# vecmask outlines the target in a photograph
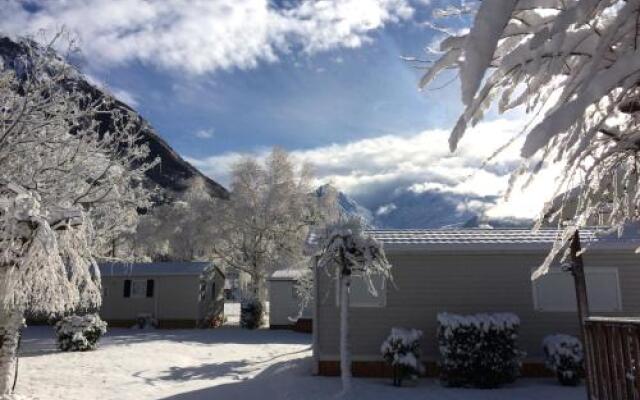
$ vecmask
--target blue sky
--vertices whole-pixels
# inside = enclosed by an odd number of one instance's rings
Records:
[[[444,34],[428,25],[434,21],[432,11],[459,0],[305,0],[270,2],[266,0],[169,1],[153,2],[142,0],[9,0],[0,11],[1,29],[12,35],[31,35],[41,29],[51,33],[63,26],[77,38],[82,57],[81,68],[91,79],[137,109],[180,154],[213,178],[226,185],[229,165],[243,154],[264,155],[271,146],[280,146],[292,152],[299,160],[315,165],[319,183],[330,181],[374,210],[390,206],[395,196],[430,191],[475,197],[502,194],[510,171],[517,163],[517,148],[507,152],[486,169],[482,163],[491,152],[520,129],[516,116],[492,116],[469,135],[455,154],[449,154],[445,138],[461,110],[458,85],[455,80],[439,90],[417,91],[420,71],[400,56],[415,56],[434,60],[438,54],[424,52],[427,46],[435,48]],[[529,213],[540,205],[517,203],[506,205],[501,202],[475,205],[481,210],[493,209],[498,214]],[[469,21],[455,19],[435,22],[447,30],[459,32]],[[434,88],[449,82],[452,75],[436,81]]]
[[[356,139],[413,132],[431,128],[449,126],[457,116],[460,107],[453,93],[458,89],[456,85],[437,91],[419,92],[416,87],[420,72],[408,62],[401,59],[402,55],[426,56],[423,47],[434,40],[435,31],[418,25],[415,17],[402,23],[391,24],[370,33],[371,42],[354,49],[336,48],[312,54],[292,52],[280,55],[277,61],[259,63],[255,68],[223,70],[194,74],[178,69],[169,69],[134,60],[126,65],[107,69],[88,63],[86,71],[121,95],[124,90],[134,100],[136,107],[181,154],[197,158],[233,151],[244,152],[277,145],[291,150],[312,148],[328,143],[344,143]],[[427,13],[427,6],[420,13]],[[198,134],[204,131],[211,135]]]

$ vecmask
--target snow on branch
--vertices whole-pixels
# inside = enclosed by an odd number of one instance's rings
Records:
[[[42,47],[29,39],[21,39],[12,44],[16,49],[15,56],[7,56],[0,63],[0,202],[0,308],[20,313],[26,310],[46,315],[62,313],[76,309],[96,309],[100,304],[100,277],[94,258],[113,253],[113,242],[133,233],[137,222],[139,210],[149,206],[149,189],[144,183],[144,173],[156,163],[147,161],[148,149],[141,141],[138,130],[139,122],[130,110],[119,106],[114,99],[86,88],[79,72],[53,50],[54,42]],[[59,33],[53,41],[62,39]]]
[[[450,148],[454,152],[469,127],[483,119],[486,111],[495,105],[500,113],[521,108],[530,118],[530,123],[525,129],[525,140],[521,152],[524,164],[514,172],[511,183],[519,176],[528,175],[528,181],[545,165],[558,162],[565,167],[557,183],[556,194],[563,202],[549,202],[540,218],[577,229],[597,222],[605,228],[622,231],[628,223],[638,221],[640,209],[640,194],[637,189],[640,145],[640,24],[640,0],[602,0],[561,1],[553,0],[486,0],[480,2],[469,33],[461,36],[451,36],[441,43],[442,54],[425,73],[420,82],[422,88],[431,84],[444,70],[457,69],[460,75],[462,101],[465,107],[450,135]],[[544,273],[550,261],[565,249],[571,235],[565,232],[540,272]]]
[[[330,273],[332,270],[337,280],[341,276],[348,276],[355,275],[361,277],[367,283],[368,291],[376,297],[378,294],[371,276],[379,275],[383,277],[383,282],[392,279],[391,270],[391,265],[387,259],[382,244],[370,235],[363,231],[360,220],[351,219],[326,226],[321,240],[323,244],[318,260],[317,267]]]

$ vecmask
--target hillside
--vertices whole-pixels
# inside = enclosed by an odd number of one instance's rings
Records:
[[[203,174],[177,154],[171,147],[140,114],[128,105],[116,99],[114,108],[125,110],[133,115],[135,128],[139,130],[141,137],[140,144],[146,144],[150,150],[148,161],[160,158],[160,163],[146,173],[150,186],[159,188],[159,194],[157,201],[174,197],[188,188],[190,179],[199,178],[203,180],[209,193],[214,197],[223,198],[228,198],[229,194],[224,187]],[[7,37],[0,37],[0,69],[8,68],[13,69],[20,68],[29,57],[47,57],[53,69],[58,63],[67,63],[60,56],[54,53],[43,51],[29,56],[25,42],[15,41]],[[110,95],[103,90],[91,84],[81,72],[74,68],[74,73],[67,84],[72,85],[88,95],[93,101]],[[98,120],[100,132],[106,132],[113,126],[113,122],[108,115],[104,115]]]

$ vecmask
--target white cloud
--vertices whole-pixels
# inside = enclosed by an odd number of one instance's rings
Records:
[[[126,90],[119,88],[111,88],[110,90],[115,98],[123,102],[133,108],[136,108],[139,104],[136,96],[132,93]]]
[[[108,83],[92,75],[87,73],[85,77],[89,83],[111,94],[112,96],[128,105],[133,108],[136,108],[139,104],[137,96],[130,92],[124,89],[115,87],[111,87]]]
[[[314,149],[291,152],[298,160],[308,162],[315,167],[318,183],[330,181],[342,190],[354,196],[366,196],[382,187],[386,190],[399,192],[408,190],[419,193],[429,190],[455,194],[465,194],[482,197],[503,195],[507,189],[510,173],[520,164],[519,149],[522,141],[517,141],[485,166],[487,158],[499,147],[519,132],[522,127],[522,122],[501,119],[482,123],[468,132],[455,153],[449,153],[447,141],[450,131],[440,130],[430,130],[412,135],[390,135],[342,144],[333,144]],[[552,183],[560,168],[555,166],[543,170],[526,191],[520,191],[518,184],[509,201],[501,200],[493,207],[484,207],[488,215],[495,217],[513,216],[518,217],[535,217],[556,188]],[[222,155],[201,159],[189,159],[193,164],[215,179],[227,183],[230,165],[244,155],[237,153],[227,153]],[[260,150],[253,155],[264,157],[268,150]],[[468,204],[465,206],[480,209],[480,204]]]
[[[201,129],[195,132],[194,135],[196,137],[202,139],[209,139],[214,137],[214,130],[210,128],[211,129]]]
[[[277,9],[267,0],[184,0],[162,1],[130,0],[40,0],[30,13],[24,9],[20,0],[8,0],[3,3],[0,13],[4,32],[16,34],[32,34],[41,29],[56,30],[63,26],[80,38],[80,46],[90,63],[97,65],[121,64],[134,60],[167,68],[197,73],[235,68],[251,68],[262,62],[275,62],[280,55],[294,50],[309,54],[336,48],[356,48],[371,40],[370,33],[390,23],[396,23],[412,17],[413,9],[406,0],[328,0],[322,1],[306,0],[289,8]]]
[[[397,207],[394,203],[389,203],[379,207],[376,211],[376,215],[380,216],[388,214],[398,208]]]

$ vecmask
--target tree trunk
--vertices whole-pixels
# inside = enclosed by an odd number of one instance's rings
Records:
[[[263,306],[263,309],[265,309],[264,306],[266,306],[267,299],[266,278],[264,274],[259,274],[256,281],[255,293],[257,298]]]
[[[342,274],[340,277],[340,365],[342,385],[342,394],[349,392],[351,388],[351,358],[349,338],[349,312],[351,276]]]
[[[0,396],[11,394],[15,376],[15,369],[20,330],[23,324],[23,317],[21,312],[11,311],[3,315],[0,315]]]

